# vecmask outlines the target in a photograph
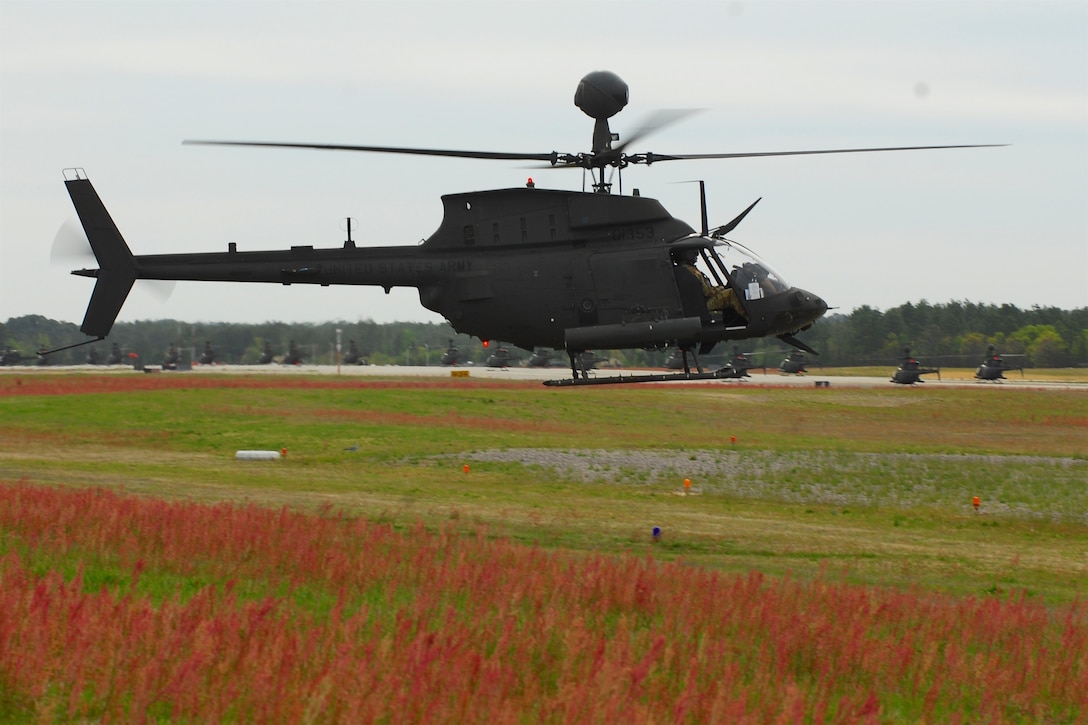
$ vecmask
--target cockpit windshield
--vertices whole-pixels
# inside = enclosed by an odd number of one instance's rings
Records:
[[[755,253],[736,242],[714,239],[712,251],[722,269],[728,274],[732,286],[747,300],[757,300],[787,291],[790,287],[783,278]]]

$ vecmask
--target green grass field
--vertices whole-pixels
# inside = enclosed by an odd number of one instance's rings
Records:
[[[166,499],[250,501],[265,505],[336,509],[408,530],[415,525],[469,531],[578,552],[635,553],[733,572],[751,571],[807,579],[829,571],[849,581],[984,596],[1021,590],[1054,604],[1083,596],[1088,577],[1088,393],[1077,391],[977,388],[777,389],[723,384],[555,390],[532,383],[496,383],[474,380],[286,379],[272,376],[6,375],[0,377],[0,480],[50,485],[104,487]],[[237,449],[285,449],[289,455],[281,461],[235,461]],[[650,540],[654,526],[663,530],[660,542]]]

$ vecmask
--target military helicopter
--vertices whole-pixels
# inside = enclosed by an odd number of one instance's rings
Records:
[[[298,348],[295,342],[292,339],[289,343],[288,350],[282,361],[282,365],[301,365],[304,360],[302,353]]]
[[[685,360],[685,352],[680,348],[676,348],[671,351],[669,355],[662,364],[665,369],[674,370],[680,370],[684,368]],[[713,362],[704,356],[702,360],[703,364]]]
[[[505,368],[510,367],[520,362],[520,357],[513,355],[507,347],[501,344],[486,358],[486,365],[489,367]]]
[[[349,340],[349,349],[345,354],[342,361],[344,365],[366,365],[367,361],[362,355],[358,349],[355,340]]]
[[[910,347],[904,347],[904,356],[898,368],[894,371],[890,382],[901,384],[906,384],[923,383],[922,375],[936,373],[940,379],[940,368],[925,368],[914,358],[910,355]]]
[[[123,360],[122,352],[118,344],[116,342],[112,344],[110,353],[107,358],[106,365],[118,365],[122,364]]]
[[[595,354],[592,350],[587,350],[580,353],[576,356],[576,363],[579,370],[590,370],[598,368],[600,364],[610,362],[608,357]]]
[[[755,364],[749,356],[761,354],[759,353],[742,353],[737,346],[734,346],[732,357],[726,363],[718,372],[719,377],[739,379],[750,377],[748,371],[757,367],[763,367]]]
[[[447,348],[440,359],[440,365],[445,366],[455,366],[459,365],[463,362],[459,348],[453,344],[453,340],[450,338]]]
[[[162,364],[162,368],[165,370],[177,370],[179,365],[179,352],[176,344],[171,343],[164,357]]]
[[[545,348],[535,348],[526,363],[526,366],[532,368],[546,368],[551,367],[554,358],[554,354]]]
[[[1005,380],[1004,371],[1017,370],[1021,372],[1023,378],[1025,369],[1021,366],[1010,366],[1006,364],[1002,356],[996,352],[996,347],[992,344],[988,346],[987,355],[975,371],[975,378],[980,381],[996,381]]]
[[[800,375],[808,372],[806,367],[807,359],[804,352],[800,350],[794,350],[789,353],[786,358],[782,360],[779,367],[779,371],[784,374],[796,374]]]
[[[748,371],[757,367],[762,367],[753,363],[749,356],[759,353],[741,353],[739,347],[734,346],[732,357],[716,370],[716,377],[726,379],[741,379],[749,377]],[[668,369],[682,369],[683,363],[683,351],[678,348],[667,358],[662,365]]]
[[[0,366],[13,366],[23,363],[24,357],[17,349],[8,347],[0,351]]]
[[[206,341],[205,347],[198,361],[202,365],[209,365],[215,363],[216,357],[216,353],[209,341]]]
[[[231,242],[225,252],[133,255],[83,169],[65,170],[65,183],[100,268],[74,270],[73,274],[97,279],[80,331],[98,340],[107,336],[135,279],[186,280],[326,285],[334,284],[417,287],[422,306],[444,316],[457,332],[487,340],[501,339],[527,350],[544,347],[567,352],[573,378],[547,384],[592,383],[578,359],[588,349],[681,347],[685,355],[708,354],[718,342],[772,336],[816,354],[795,336],[823,317],[828,305],[818,295],[786,283],[783,277],[748,248],[727,238],[755,206],[755,202],[726,224],[709,227],[705,189],[700,182],[701,227],[699,231],[668,213],[658,201],[622,190],[622,170],[632,164],[654,164],[666,161],[953,148],[965,146],[940,146],[696,154],[627,153],[627,148],[650,133],[685,116],[686,112],[661,112],[619,144],[608,120],[628,104],[629,86],[612,71],[595,71],[582,78],[574,94],[575,105],[594,120],[591,151],[530,153],[301,143],[191,140],[185,144],[316,149],[535,162],[549,166],[581,169],[592,178],[592,192],[537,188],[531,181],[524,187],[443,195],[444,217],[438,229],[420,245],[358,248],[350,238],[340,247],[318,249],[299,245],[283,251],[241,251]],[[697,279],[681,270],[680,259],[691,256],[701,261],[717,286],[737,300],[735,306],[711,310]],[[713,378],[715,373],[692,373],[686,369],[667,378]],[[623,378],[622,383],[663,379],[660,375]],[[619,194],[612,194],[612,176],[618,181]]]

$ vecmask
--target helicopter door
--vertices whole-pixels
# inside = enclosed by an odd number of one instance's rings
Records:
[[[668,317],[668,310],[675,307],[668,261],[653,250],[626,250],[619,252],[594,253],[590,258],[590,267],[598,304],[601,322],[618,323],[650,318],[657,319]]]
[[[726,271],[721,261],[710,249],[690,248],[677,250],[674,254],[675,263],[674,270],[676,285],[685,314],[689,316],[697,316],[706,324],[718,323],[730,328],[744,327],[747,323],[747,311],[736,292],[734,281]],[[709,277],[697,264],[700,259],[710,271]]]
[[[685,317],[699,317],[704,324],[709,324],[712,320],[700,282],[689,270],[680,265],[673,267],[674,274],[683,312]]]
[[[703,259],[707,262],[716,284],[728,290],[728,294],[725,298],[728,304],[723,304],[722,319],[726,327],[734,328],[747,326],[751,314],[748,303],[753,300],[763,298],[763,291],[758,286],[745,288],[741,276],[736,274],[737,268],[731,273],[719,253],[720,246],[702,250]]]

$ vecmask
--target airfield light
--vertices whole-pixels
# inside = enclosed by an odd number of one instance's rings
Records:
[[[684,484],[685,494],[690,494],[691,482],[690,478],[685,478],[683,484]]]
[[[973,496],[972,503],[975,510],[977,513],[979,510],[981,501],[979,496]]]
[[[464,464],[463,468],[463,472],[466,473],[466,474],[470,472],[470,467],[468,464]]]
[[[287,449],[284,447],[283,449],[282,447],[280,452],[282,458],[286,458],[287,454]]]
[[[731,446],[732,445],[736,443],[736,436],[731,436],[730,439]]]
[[[655,526],[652,530],[652,538],[654,542],[660,541],[662,533],[660,527]]]

